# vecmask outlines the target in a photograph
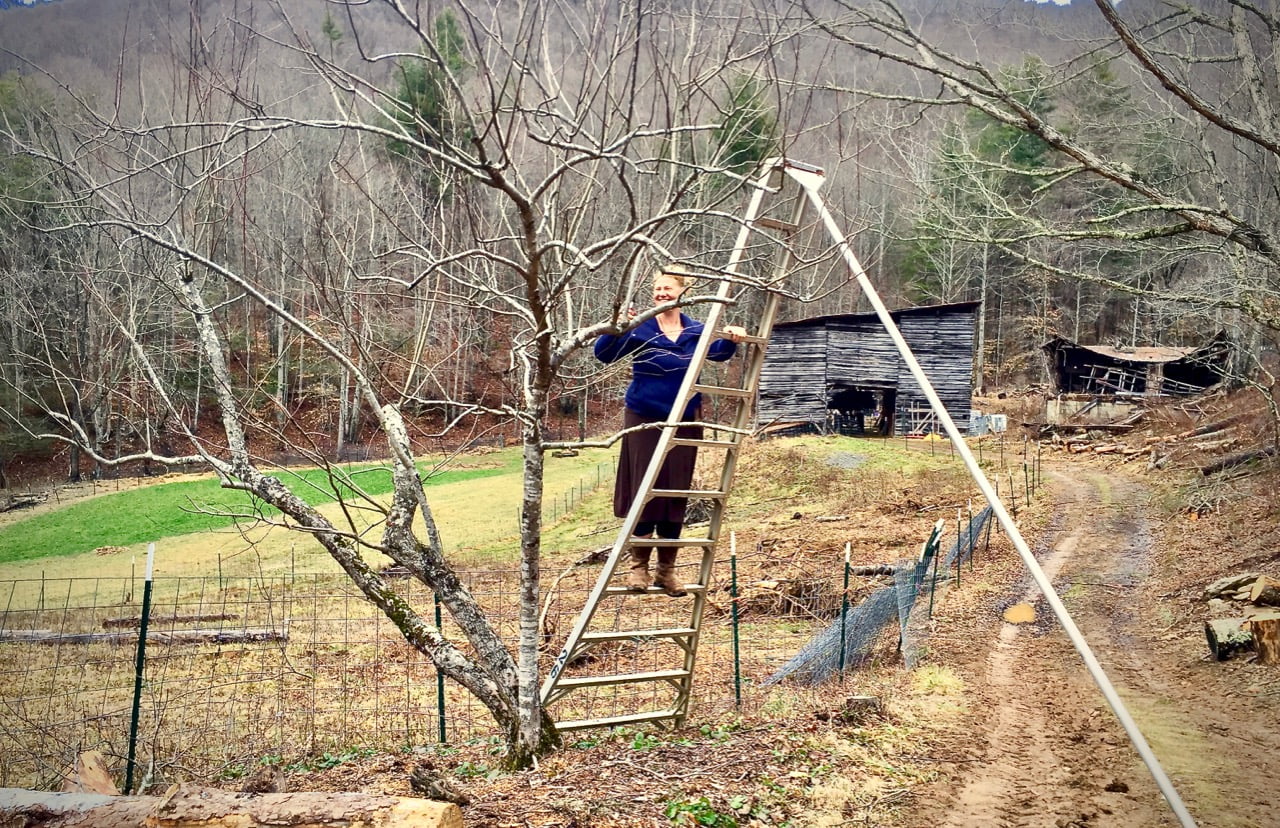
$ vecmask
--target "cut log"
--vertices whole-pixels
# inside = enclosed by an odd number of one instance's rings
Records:
[[[279,629],[271,628],[168,630],[148,630],[147,643],[168,644],[197,644],[201,643],[226,644],[284,641],[289,639],[288,624]],[[24,630],[7,630],[0,633],[0,642],[16,642],[50,644],[94,644],[101,643],[126,645],[136,643],[139,636],[135,633],[60,633],[49,630],[28,629]]]
[[[1227,456],[1215,462],[1201,467],[1200,471],[1203,477],[1258,459],[1262,459],[1276,454],[1276,448],[1272,446],[1267,448],[1247,451]]]
[[[204,828],[251,828],[255,826],[323,828],[364,828],[375,825],[385,828],[463,828],[462,813],[456,804],[413,798],[352,793],[303,792],[288,794],[245,794],[187,785],[176,785],[162,797],[52,793],[0,788],[0,825],[38,825],[42,828]]]
[[[1253,635],[1244,628],[1245,618],[1223,618],[1205,621],[1205,632],[1210,651],[1216,660],[1223,661],[1241,650],[1249,649],[1253,644]]]
[[[1257,578],[1250,589],[1248,600],[1254,604],[1270,606],[1280,606],[1280,581],[1264,575]]]
[[[65,772],[62,787],[62,792],[97,794],[115,796],[120,793],[106,767],[105,757],[100,751],[92,750],[80,754],[74,766]]]
[[[1254,618],[1248,622],[1259,663],[1269,665],[1280,665],[1280,617],[1273,618]]]

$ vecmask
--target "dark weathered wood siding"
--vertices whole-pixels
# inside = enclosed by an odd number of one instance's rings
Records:
[[[827,404],[834,392],[853,387],[896,389],[896,429],[900,431],[909,423],[911,410],[928,408],[928,402],[909,373],[889,335],[874,314],[850,314],[786,323],[774,328],[761,378],[756,422],[762,426],[777,422],[824,424],[828,417]],[[969,419],[976,302],[895,311],[893,315],[906,340],[952,418],[964,428]]]
[[[905,315],[896,320],[911,350],[950,416],[962,430],[967,428],[971,409],[974,325],[973,313],[939,313],[933,314],[917,314]],[[929,408],[929,403],[905,364],[899,361],[899,393],[897,399],[897,429],[900,434],[912,421],[907,415],[912,407],[919,409]]]
[[[824,326],[801,326],[776,329],[771,337],[761,375],[757,419],[761,426],[780,421],[821,423],[826,421],[826,386],[825,365],[827,349],[827,332]]]

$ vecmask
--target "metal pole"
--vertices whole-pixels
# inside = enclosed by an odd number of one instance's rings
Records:
[[[844,552],[843,585],[841,609],[839,666],[840,677],[843,683],[846,659],[847,615],[849,603],[849,589],[851,542],[846,541]]]
[[[933,547],[933,573],[931,582],[931,586],[929,610],[929,617],[932,618],[933,611],[937,586],[938,572],[938,561],[940,557],[938,551],[940,548],[940,534],[937,539],[937,543]],[[929,537],[933,540],[933,534]]]
[[[152,593],[155,543],[148,543],[147,553],[137,648],[136,648],[134,693],[131,714],[124,794],[133,793],[134,772],[136,765],[136,749],[140,710],[140,702],[145,662],[145,650]]]
[[[957,570],[956,575],[956,583],[958,587],[961,579],[961,566],[963,558],[962,552],[963,548],[963,534],[961,530],[961,510],[957,507],[956,522],[957,528],[956,551],[956,566]]]
[[[968,534],[969,544],[968,548],[969,554],[969,560],[972,571],[974,564],[975,546],[973,521],[972,502],[970,499],[967,505],[968,527]]]
[[[734,676],[735,706],[741,708],[741,680],[739,638],[739,618],[736,549],[736,532],[730,531],[730,540],[731,585],[730,583]]]
[[[1195,826],[1195,822],[1131,715],[1054,589],[1053,585],[973,457],[949,414],[858,260],[832,215],[814,189],[806,187],[806,192],[839,250],[920,388],[930,403],[969,471],[987,499],[995,515],[1005,529],[1029,572],[1102,693],[1182,826]]]
[[[438,742],[442,744],[447,742],[446,715],[445,707],[444,678],[443,672],[437,667],[436,674],[438,729]],[[441,601],[438,591],[434,596],[434,605],[435,621],[438,632],[442,630],[442,618]]]

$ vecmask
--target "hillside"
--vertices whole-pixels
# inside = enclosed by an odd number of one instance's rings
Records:
[[[483,738],[385,752],[351,748],[319,757],[294,754],[226,767],[218,784],[232,789],[341,790],[411,794],[410,772],[440,776],[468,797],[467,826],[841,825],[853,820],[882,825],[1071,824],[1170,825],[1169,811],[1056,623],[1029,587],[1024,568],[1000,533],[937,594],[920,663],[908,670],[897,660],[895,636],[879,639],[872,658],[836,681],[810,688],[792,679],[771,687],[762,682],[838,610],[841,546],[851,541],[855,566],[912,557],[929,526],[972,493],[945,443],[806,438],[760,442],[744,457],[728,521],[738,540],[744,674],[743,705],[737,708],[723,678],[730,659],[727,572],[718,572],[714,615],[700,658],[707,670],[689,727],[675,733],[641,728],[585,733],[530,773],[503,775],[492,770],[491,743]],[[1280,576],[1280,530],[1273,496],[1278,473],[1273,465],[1198,484],[1186,469],[1148,471],[1122,457],[1044,449],[1041,491],[1017,499],[1019,525],[1191,811],[1205,824],[1246,826],[1274,807],[1280,671],[1245,659],[1219,663],[1205,658],[1203,587],[1217,577],[1246,569]],[[594,495],[552,529],[565,551],[547,561],[548,572],[570,564],[609,533],[601,495]],[[989,440],[981,451],[991,473],[1000,456],[1019,471],[1025,445],[1012,434],[1005,446]],[[855,606],[883,581],[856,577],[851,588]],[[1157,419],[1133,441],[1174,433]],[[1033,616],[1006,623],[1006,609],[1030,603]],[[1221,778],[1237,779],[1241,796],[1222,796]],[[1206,506],[1205,485],[1215,486],[1222,496]]]

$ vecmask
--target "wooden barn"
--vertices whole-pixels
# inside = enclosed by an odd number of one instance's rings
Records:
[[[775,324],[760,381],[756,420],[759,428],[793,427],[826,432],[895,434],[941,431],[928,402],[910,374],[888,334],[874,312],[826,316]],[[901,309],[890,313],[954,421],[963,429],[968,425],[971,402],[975,318],[978,301]]]

